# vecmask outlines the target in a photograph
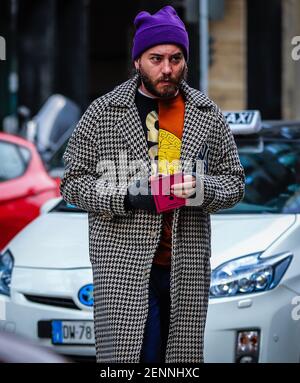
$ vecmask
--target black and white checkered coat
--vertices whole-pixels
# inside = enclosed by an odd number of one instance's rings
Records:
[[[134,100],[138,79],[137,75],[107,94],[95,100],[83,115],[70,139],[64,155],[65,172],[61,185],[61,193],[66,201],[88,211],[89,221],[89,248],[94,280],[94,312],[97,362],[139,362],[148,308],[148,291],[150,271],[155,251],[159,243],[162,225],[162,215],[142,210],[125,211],[124,200],[127,187],[126,164],[119,159],[126,152],[127,162],[138,159],[143,160],[150,175],[150,160],[145,136]],[[233,206],[242,198],[244,191],[244,172],[239,160],[232,134],[218,107],[208,98],[182,81],[181,89],[186,99],[184,126],[181,150],[181,159],[196,159],[204,146],[209,148],[209,166],[204,178],[204,201],[200,207],[185,207],[174,210],[170,288],[171,302],[170,325],[166,357],[166,362],[203,362],[203,341],[210,281],[211,230],[210,223],[210,213]],[[103,160],[117,170],[117,179],[114,179],[113,172],[107,171],[104,179]]]

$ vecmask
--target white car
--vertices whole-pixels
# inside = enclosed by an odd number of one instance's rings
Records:
[[[236,131],[236,140],[240,149],[240,157],[246,173],[246,194],[244,200],[232,209],[226,210],[212,216],[212,265],[211,291],[205,336],[205,362],[300,362],[300,274],[300,124],[268,124],[262,129],[242,135]],[[73,206],[66,204],[62,199],[50,200],[44,205],[42,214],[18,234],[7,246],[0,257],[0,330],[11,331],[36,340],[58,352],[80,360],[94,359],[95,354],[92,311],[93,299],[92,273],[88,253],[88,229],[87,214]]]
[[[212,254],[211,261],[212,271],[210,297],[205,338],[205,362],[300,362],[300,122],[271,122],[264,124],[264,128],[254,134],[235,136],[240,152],[240,158],[246,172],[246,192],[244,200],[234,207],[212,217]]]
[[[93,296],[92,273],[88,250],[88,227],[87,214],[75,208],[68,208],[62,198],[58,198],[47,201],[42,208],[42,214],[18,234],[8,245],[0,258],[0,330],[15,332],[39,341],[42,345],[50,347],[56,351],[74,358],[79,361],[95,360],[93,313]]]

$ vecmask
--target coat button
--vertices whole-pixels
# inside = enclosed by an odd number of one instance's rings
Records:
[[[153,230],[151,231],[150,232],[150,236],[151,238],[155,238],[157,234],[157,231]]]

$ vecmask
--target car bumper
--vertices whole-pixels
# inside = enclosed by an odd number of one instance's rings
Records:
[[[81,287],[92,282],[92,272],[90,268],[59,270],[47,269],[15,268],[13,273],[12,282],[11,299],[0,296],[0,299],[6,303],[6,317],[4,321],[1,321],[1,329],[5,331],[11,331],[35,341],[42,345],[47,347],[56,352],[66,355],[91,357],[95,355],[95,349],[94,345],[56,345],[52,344],[51,333],[47,334],[40,331],[40,324],[46,322],[51,323],[52,320],[93,320],[93,308],[82,305],[78,298],[78,292]],[[49,297],[55,297],[63,302],[68,302],[69,307],[72,300],[74,308],[66,307],[58,307],[47,301]],[[32,297],[46,298],[44,303],[37,303],[32,301]]]
[[[297,294],[281,285],[275,289],[267,292],[252,294],[237,297],[210,299],[209,304],[205,333],[204,359],[208,363],[233,363],[237,361],[236,356],[237,332],[243,330],[258,330],[260,333],[260,338],[258,354],[258,362],[272,362],[276,363],[291,362],[299,363],[300,347],[300,320],[293,319],[292,312],[295,307],[292,303],[292,300]]]

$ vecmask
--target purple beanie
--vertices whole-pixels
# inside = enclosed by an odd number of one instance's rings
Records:
[[[177,44],[182,48],[186,61],[188,61],[189,43],[188,35],[184,24],[177,14],[175,10],[172,6],[165,6],[156,13],[152,15],[144,11],[140,12],[135,18],[134,23],[136,30],[133,42],[132,57],[133,61],[137,59],[143,52],[153,46],[161,44]]]

